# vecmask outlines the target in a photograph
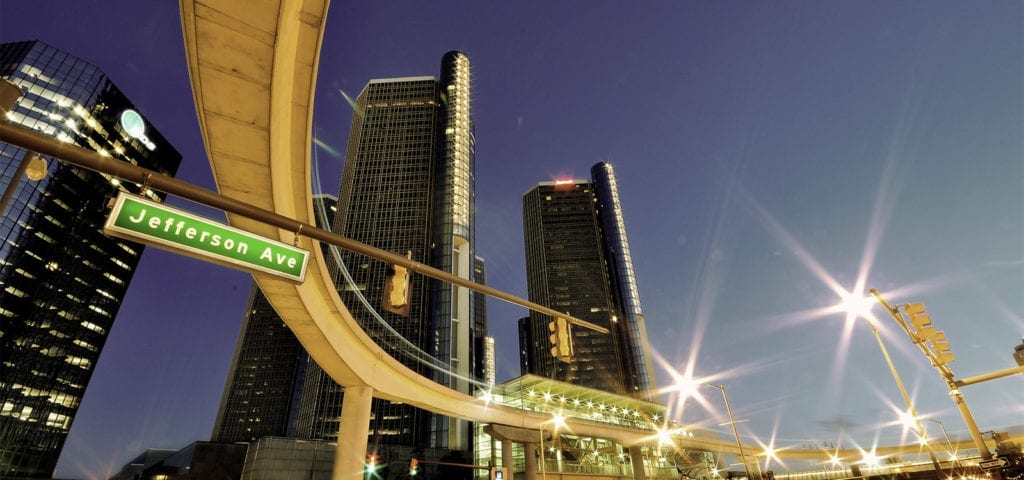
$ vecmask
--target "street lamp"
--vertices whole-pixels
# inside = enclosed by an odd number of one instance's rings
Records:
[[[22,174],[25,174],[30,181],[38,181],[46,177],[47,171],[47,165],[45,159],[40,155],[31,151],[26,151],[13,176],[0,199],[0,215],[5,215],[8,204],[12,198],[20,181]]]
[[[552,424],[552,438],[553,440],[560,428],[566,427],[566,421],[561,412],[552,412],[552,418],[548,423]],[[540,459],[541,463],[540,467],[542,478],[546,478],[546,463],[547,459],[545,453],[543,423],[538,428],[540,436]],[[530,455],[528,451],[526,455]]]
[[[14,193],[23,173],[32,181],[42,180],[47,175],[47,167],[45,159],[40,155],[31,151],[26,151],[15,173],[0,199],[0,216],[5,215],[7,206]],[[21,88],[6,79],[0,79],[0,122],[8,122],[7,113],[12,110],[14,105],[21,94]]]
[[[753,479],[746,458],[736,423],[728,396],[724,385],[719,385],[708,383],[702,383],[702,385],[718,389],[722,392],[727,411],[739,453],[740,461],[743,465],[746,474],[748,479]]]
[[[952,443],[944,424],[941,420],[932,418],[925,418],[928,420],[939,424],[941,430],[943,434],[946,441],[949,453],[951,460],[954,465],[959,465],[959,460],[957,452]]]

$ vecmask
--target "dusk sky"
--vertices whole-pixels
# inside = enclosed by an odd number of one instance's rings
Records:
[[[780,1],[776,2],[688,1],[435,2],[429,1],[332,2],[321,56],[314,123],[323,192],[336,195],[352,113],[349,103],[370,79],[438,74],[443,53],[461,49],[471,60],[476,135],[477,253],[486,260],[489,285],[525,297],[526,283],[521,211],[523,193],[541,180],[587,177],[591,165],[604,160],[614,165],[660,386],[671,386],[674,371],[726,386],[744,440],[782,447],[828,442],[850,447],[913,442],[897,421],[905,407],[866,320],[849,321],[836,309],[842,291],[878,289],[892,305],[922,301],[957,355],[951,369],[961,378],[1013,367],[1012,349],[1024,338],[1024,2],[1007,1]],[[252,281],[251,275],[147,247],[98,364],[57,467],[58,477],[106,478],[146,448],[178,448],[210,436]],[[0,41],[41,40],[99,66],[184,157],[178,178],[214,189],[190,90],[177,1],[0,1]],[[967,431],[941,377],[890,317],[874,305],[878,327],[920,415],[943,421],[952,437],[967,438]],[[963,388],[964,396],[982,430],[1024,428],[1024,374]],[[497,345],[499,382],[519,375],[516,323],[526,310],[492,299],[488,320]],[[720,391],[701,388],[705,403],[669,392],[663,396],[682,422],[727,433]],[[224,215],[179,199],[170,202],[210,217]],[[942,435],[935,423],[925,422],[931,436]]]

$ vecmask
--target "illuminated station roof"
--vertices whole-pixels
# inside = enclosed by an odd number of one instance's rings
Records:
[[[536,375],[526,374],[492,387],[490,391],[477,394],[487,402],[495,403],[524,410],[539,411],[598,422],[655,431],[666,427],[667,406],[631,397],[563,382]],[[682,427],[684,431],[692,431],[697,435],[697,429],[676,425],[669,425],[674,429]],[[701,432],[705,435],[717,437],[715,432]]]

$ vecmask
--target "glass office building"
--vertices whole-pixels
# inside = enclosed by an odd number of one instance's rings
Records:
[[[144,247],[104,235],[101,230],[108,212],[107,202],[121,190],[161,200],[161,195],[101,174],[49,159],[45,178],[35,181],[14,177],[21,161],[31,154],[15,145],[0,143],[0,187],[13,193],[0,221],[0,436],[0,476],[50,477]],[[59,139],[167,175],[174,175],[182,156],[155,130],[99,68],[44,43],[32,41],[0,44],[0,77],[19,87],[22,93],[6,116],[6,120]]]
[[[642,312],[613,168],[609,163],[598,163],[591,168],[591,180],[564,180],[540,183],[524,194],[523,207],[529,300],[609,329],[610,333],[604,334],[574,325],[571,334],[574,351],[572,362],[562,362],[552,356],[548,325],[551,317],[535,312],[519,322],[523,372],[547,377],[570,383],[650,400],[652,388],[655,384]]]
[[[272,307],[266,297],[254,282],[251,291],[247,309],[244,317],[213,430],[212,440],[216,442],[254,442],[263,437],[270,436],[282,437],[294,435],[302,384],[310,358],[294,334]],[[316,194],[313,200],[316,225],[322,228],[331,224],[338,200],[332,195]],[[330,251],[321,243],[325,257],[331,263]]]
[[[470,67],[468,57],[459,51],[444,55],[439,78],[430,76],[371,80],[357,98],[343,172],[333,231],[375,247],[401,255],[468,279],[474,278],[473,217],[473,169],[475,143],[470,113]],[[477,339],[485,335],[476,327],[487,324],[474,314],[477,304],[469,290],[412,273],[407,297],[408,315],[382,310],[385,277],[389,266],[380,261],[343,250],[338,257],[345,268],[335,273],[339,294],[366,333],[393,356],[424,376],[470,394],[475,375]],[[470,451],[470,427],[466,422],[422,411],[407,405],[374,399],[369,433],[371,444],[420,446]],[[343,390],[313,364],[305,377],[296,434],[302,438],[337,439]]]

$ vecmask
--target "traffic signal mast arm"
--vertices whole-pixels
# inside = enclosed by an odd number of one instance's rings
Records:
[[[444,281],[554,317],[563,317],[570,323],[608,335],[608,329],[510,294],[414,261],[404,256],[376,248],[349,238],[244,202],[239,201],[210,190],[113,158],[105,157],[94,151],[60,141],[56,138],[4,121],[0,121],[0,141],[4,142],[82,167],[136,183],[207,206],[239,215],[301,235],[405,268],[410,271]]]

